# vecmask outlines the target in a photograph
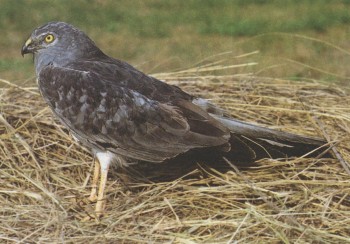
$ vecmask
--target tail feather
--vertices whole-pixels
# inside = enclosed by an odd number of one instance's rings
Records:
[[[230,138],[231,149],[232,150],[224,155],[232,160],[243,162],[250,162],[265,158],[274,158],[297,157],[305,155],[310,157],[316,156],[324,152],[327,148],[327,142],[321,139],[297,135],[290,133],[278,131],[227,118],[216,115],[211,115],[218,120],[228,128],[230,129],[231,133],[231,140]],[[331,154],[325,154],[324,157],[331,157]]]

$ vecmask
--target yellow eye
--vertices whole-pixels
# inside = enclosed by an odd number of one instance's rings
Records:
[[[46,34],[45,41],[46,43],[50,43],[54,41],[54,36],[52,34],[48,34],[47,36]]]

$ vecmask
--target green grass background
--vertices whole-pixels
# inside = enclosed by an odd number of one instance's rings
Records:
[[[203,59],[224,52],[232,52],[233,56],[258,50],[259,54],[251,56],[241,62],[258,62],[258,65],[248,69],[247,72],[255,72],[259,75],[273,77],[319,79],[347,82],[349,75],[348,67],[350,46],[349,42],[350,32],[350,0],[180,0],[122,0],[118,1],[106,0],[91,1],[87,0],[55,0],[51,1],[37,0],[0,0],[0,78],[23,84],[28,79],[32,82],[34,74],[33,64],[29,57],[21,58],[20,48],[33,29],[49,21],[58,20],[69,22],[84,30],[107,54],[127,61],[148,73],[176,70],[194,66]],[[317,39],[315,40],[302,38],[296,35],[304,35]],[[327,45],[327,41],[335,45]]]

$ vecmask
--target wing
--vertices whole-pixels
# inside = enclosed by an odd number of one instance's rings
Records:
[[[75,70],[88,71],[99,74],[99,77],[104,80],[120,87],[124,87],[139,92],[150,99],[165,103],[179,99],[192,101],[194,97],[183,91],[177,86],[167,84],[159,80],[147,75],[125,62],[104,55],[102,56],[98,56],[93,60],[84,60],[75,62],[68,65],[67,67]]]
[[[40,72],[38,81],[40,90],[45,100],[65,126],[67,126],[80,141],[93,149],[106,150],[128,157],[146,161],[159,162],[195,148],[222,146],[223,150],[228,150],[230,133],[228,129],[190,101],[179,98],[167,103],[153,100],[140,92],[124,86],[118,86],[118,83],[104,78],[92,71],[88,72],[65,68],[47,66]]]

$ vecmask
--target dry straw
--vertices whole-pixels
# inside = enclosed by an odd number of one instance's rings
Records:
[[[231,243],[347,243],[350,237],[350,181],[349,177],[350,145],[350,92],[344,88],[316,81],[300,82],[240,75],[216,74],[215,70],[238,68],[242,66],[224,67],[218,62],[183,71],[156,75],[169,83],[178,85],[189,92],[209,99],[224,108],[236,118],[303,135],[313,135],[326,138],[336,155],[335,159],[311,158],[299,158],[275,160],[262,160],[254,166],[241,168],[231,164],[211,166],[198,162],[192,165],[170,165],[165,166],[143,165],[124,170],[112,169],[108,182],[106,215],[99,221],[81,221],[85,216],[94,214],[94,204],[87,201],[93,160],[88,151],[77,144],[66,131],[54,118],[35,88],[25,88],[8,84],[0,92],[0,243],[7,243]]]

